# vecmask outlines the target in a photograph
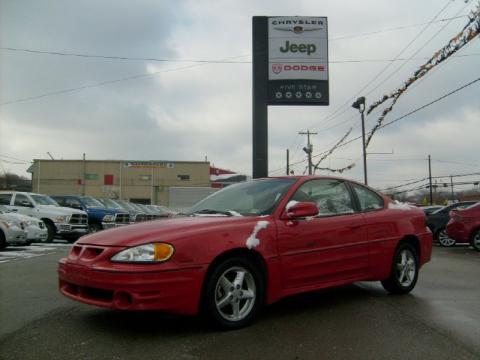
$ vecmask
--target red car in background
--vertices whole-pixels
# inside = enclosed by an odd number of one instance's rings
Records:
[[[60,292],[71,299],[98,306],[124,310],[159,310],[167,312],[194,315],[203,309],[220,327],[237,328],[250,323],[263,305],[272,303],[289,295],[366,280],[379,281],[389,293],[408,293],[414,288],[421,267],[430,260],[432,248],[432,235],[426,224],[425,215],[421,209],[396,202],[366,186],[340,178],[326,177],[280,177],[253,180],[229,186],[207,197],[184,214],[170,219],[147,222],[87,235],[76,242],[67,258],[61,259],[58,268]]]
[[[475,250],[480,251],[480,203],[478,203],[463,210],[453,210],[449,213],[451,218],[447,226],[446,230],[449,237],[457,242],[464,243],[470,243]]]

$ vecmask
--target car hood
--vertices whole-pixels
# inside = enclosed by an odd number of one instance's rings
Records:
[[[37,206],[39,209],[54,215],[64,215],[79,214],[86,215],[86,212],[77,209],[66,207],[60,207],[49,205],[39,205]]]
[[[34,221],[36,223],[40,222],[38,221],[40,220],[36,218],[16,213],[3,213],[2,215],[7,217],[11,219],[14,219],[20,221],[26,222],[30,221]]]
[[[116,210],[107,208],[89,207],[88,210],[105,214],[114,215],[120,213],[129,213],[125,210]]]
[[[128,247],[158,241],[175,243],[176,239],[188,237],[191,238],[197,236],[201,239],[203,234],[228,230],[233,231],[237,228],[243,228],[247,226],[254,228],[255,224],[262,219],[268,219],[268,217],[212,216],[196,216],[192,217],[182,217],[151,221],[103,231],[84,236],[76,242],[79,244],[86,244],[104,246],[111,246]]]

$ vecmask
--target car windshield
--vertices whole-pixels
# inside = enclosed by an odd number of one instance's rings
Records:
[[[89,197],[83,197],[82,199],[85,205],[89,208],[103,208],[104,206],[97,200],[93,198]]]
[[[131,211],[137,211],[138,213],[138,210],[129,203],[125,201],[121,200],[117,200],[118,204],[121,206],[125,209]]]
[[[106,207],[116,209],[124,210],[124,208],[114,201],[110,199],[105,199],[107,198],[103,199],[102,200]]]
[[[51,197],[43,195],[31,195],[32,199],[34,200],[36,204],[41,205],[46,205],[59,206],[59,204],[54,200]]]
[[[184,213],[188,215],[199,214],[215,214],[232,215],[239,214],[245,216],[269,215],[274,211],[276,207],[293,183],[295,183],[297,179],[288,179],[270,179],[254,180],[229,186],[213,194],[201,201]]]

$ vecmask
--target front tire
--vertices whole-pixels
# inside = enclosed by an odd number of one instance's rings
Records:
[[[263,304],[264,294],[264,283],[260,272],[257,266],[247,259],[243,258],[230,258],[219,264],[213,271],[207,281],[205,292],[205,302],[207,314],[218,325],[223,328],[230,329],[237,329],[245,326],[252,322]]]
[[[47,239],[44,241],[47,243],[51,243],[53,240],[56,233],[56,229],[54,225],[53,224],[49,222],[45,222],[45,225],[47,229]]]
[[[399,245],[395,253],[389,278],[385,280],[381,281],[382,285],[389,293],[396,294],[403,294],[408,293],[415,287],[418,277],[419,267],[417,250],[410,244],[404,242]]]
[[[471,241],[471,245],[476,251],[480,251],[480,229],[478,230],[477,230],[472,234]]]
[[[7,246],[5,235],[4,235],[2,230],[0,230],[0,250],[2,250],[6,248]]]
[[[446,229],[441,229],[438,233],[437,237],[438,239],[439,244],[444,247],[451,247],[455,245],[456,241],[448,236],[446,232]]]

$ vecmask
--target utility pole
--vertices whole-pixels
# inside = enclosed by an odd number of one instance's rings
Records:
[[[289,170],[289,149],[287,149],[286,152],[286,175],[288,176],[290,171]]]
[[[364,116],[365,106],[365,101],[366,101],[365,97],[359,97],[352,105],[353,108],[358,109],[361,115],[362,131],[362,138],[363,156],[364,178],[364,184],[368,186],[367,169],[367,158],[366,147],[365,126]]]
[[[86,155],[87,154],[83,153],[83,178],[82,191],[82,195],[85,196],[86,194]]]
[[[303,151],[307,154],[308,162],[309,175],[312,175],[313,171],[312,173],[313,166],[312,163],[312,158],[313,146],[310,141],[310,135],[315,135],[319,134],[315,132],[310,132],[309,130],[306,132],[299,132],[299,135],[307,135],[307,147],[305,147],[304,146]]]
[[[455,200],[454,191],[453,176],[450,176],[451,184],[451,196],[453,202]]]
[[[432,181],[431,164],[431,157],[432,156],[428,155],[428,159],[429,175],[429,189],[430,201],[430,205],[433,205],[433,196]]]

